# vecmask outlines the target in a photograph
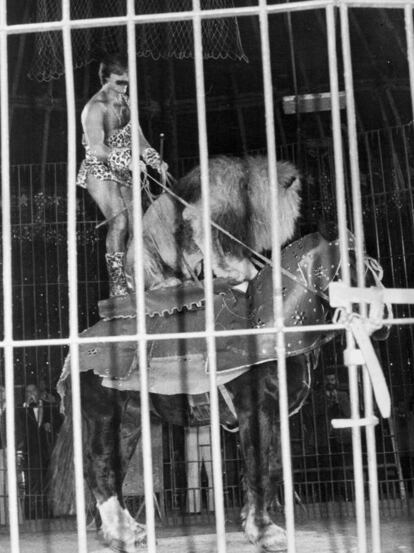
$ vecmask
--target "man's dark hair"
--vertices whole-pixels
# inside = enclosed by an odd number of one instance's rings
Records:
[[[102,60],[99,67],[99,72],[98,72],[101,84],[101,85],[105,84],[111,73],[112,74],[118,74],[120,75],[124,73],[128,70],[128,64],[126,56],[119,54],[107,54]]]

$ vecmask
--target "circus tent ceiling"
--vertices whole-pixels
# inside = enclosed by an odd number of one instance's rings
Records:
[[[222,37],[227,32],[233,41],[221,43],[223,56],[206,56],[204,61],[209,137],[212,153],[252,150],[265,147],[260,37],[257,18],[249,16],[232,20],[232,27],[224,29],[211,22],[204,39],[205,46],[218,34]],[[412,119],[409,89],[403,11],[379,9],[374,10],[350,9],[351,41],[358,124],[360,130],[391,127],[405,123]],[[313,12],[271,15],[270,22],[271,59],[277,122],[277,141],[287,144],[296,141],[299,135],[306,140],[328,140],[330,135],[330,110],[313,109],[308,113],[286,113],[283,101],[285,97],[329,92],[329,81],[325,16],[322,9]],[[66,149],[66,116],[64,75],[43,73],[38,69],[47,67],[53,52],[59,58],[58,40],[52,38],[52,51],[44,35],[27,34],[9,37],[10,90],[13,130],[26,136],[25,144],[20,140],[12,140],[12,162],[63,161]],[[182,44],[171,50],[174,55],[154,55],[156,48],[144,56],[137,43],[140,113],[141,123],[150,139],[157,141],[160,131],[167,135],[166,152],[172,157],[186,158],[196,155],[197,129],[195,94],[194,62],[191,56],[178,56]],[[114,51],[122,44],[124,30],[108,28],[93,40],[85,29],[73,33],[74,48],[82,48],[74,71],[78,111],[99,86],[96,61],[103,48]],[[48,0],[29,3],[19,0],[9,0],[9,24],[39,19],[39,6],[48,5]],[[107,0],[99,3],[89,2],[78,4],[91,7],[89,15],[102,17],[122,14],[124,2]],[[188,10],[189,1],[169,1],[161,3],[145,2],[137,3],[143,14],[160,5]],[[255,3],[248,0],[206,0],[205,7],[247,6]],[[171,27],[159,33],[171,41],[175,39]],[[338,50],[340,54],[340,25],[338,20]],[[52,138],[45,148],[45,133]],[[340,58],[340,85],[343,79]],[[184,43],[188,53],[192,46]],[[73,12],[73,17],[86,15]]]

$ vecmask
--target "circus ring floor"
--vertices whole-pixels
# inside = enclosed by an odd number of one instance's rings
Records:
[[[357,553],[357,542],[355,521],[323,520],[325,521],[308,522],[296,525],[296,549],[298,553]],[[216,553],[217,547],[213,527],[199,526],[193,526],[185,529],[157,528],[157,553]],[[54,524],[54,528],[32,531],[26,528],[20,535],[20,553],[74,553],[77,549],[77,538],[76,531],[61,530]],[[414,526],[412,517],[405,517],[381,522],[382,553],[414,553]],[[256,553],[256,548],[247,542],[242,533],[233,527],[227,529],[227,553]],[[94,531],[90,530],[88,534],[88,553],[109,553],[109,549],[104,547],[96,540]],[[11,553],[9,537],[3,532],[0,536],[0,553]],[[141,550],[146,552],[146,547],[142,546]],[[368,526],[368,536],[370,530]]]

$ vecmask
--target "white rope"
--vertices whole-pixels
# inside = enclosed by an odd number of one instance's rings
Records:
[[[391,407],[391,399],[385,378],[377,356],[373,347],[369,336],[376,330],[383,324],[368,318],[363,318],[357,313],[348,314],[344,308],[338,308],[335,312],[332,322],[341,322],[352,334],[359,348],[349,347],[344,350],[344,363],[349,366],[362,365],[367,367],[376,401],[382,416],[387,419],[390,415]]]

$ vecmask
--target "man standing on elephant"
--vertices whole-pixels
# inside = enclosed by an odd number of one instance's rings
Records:
[[[102,87],[88,102],[82,111],[83,143],[85,150],[85,158],[78,173],[77,184],[86,188],[102,212],[107,222],[108,228],[106,240],[106,260],[110,285],[110,296],[122,296],[129,293],[125,275],[125,254],[127,243],[132,238],[131,211],[132,194],[131,149],[131,130],[129,100],[126,94],[129,83],[127,60],[120,55],[114,54],[106,57],[100,64],[99,75]],[[159,154],[151,147],[140,128],[139,133],[139,147],[142,160],[139,170],[144,170],[147,165],[161,173],[167,172],[167,166],[161,159]]]

